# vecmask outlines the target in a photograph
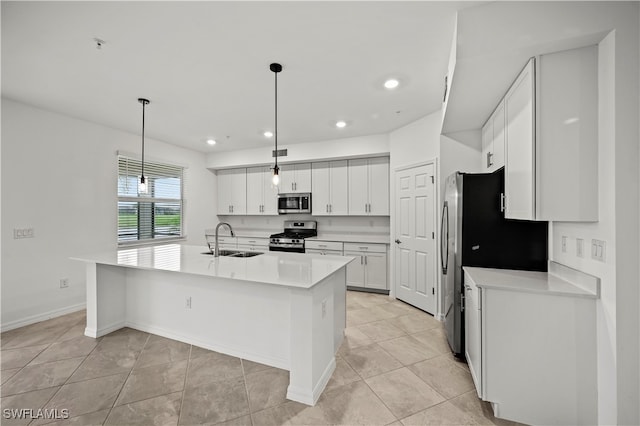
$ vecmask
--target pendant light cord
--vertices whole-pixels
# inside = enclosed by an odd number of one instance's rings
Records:
[[[144,142],[145,136],[144,138],[145,131],[144,133],[145,127],[145,110],[146,102],[142,101],[143,110],[142,119],[142,153],[141,174],[141,180],[142,182],[146,182],[146,180],[144,176],[144,152],[145,146]]]
[[[278,89],[277,78],[278,72],[275,72],[275,127],[275,167],[277,168],[278,164],[278,160],[277,162],[278,156]]]

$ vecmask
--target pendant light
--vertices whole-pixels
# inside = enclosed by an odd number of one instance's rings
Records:
[[[144,173],[144,155],[145,149],[144,151],[145,145],[144,140],[145,118],[145,106],[151,102],[147,99],[143,98],[138,98],[138,102],[142,103],[142,142],[141,159],[142,157],[141,166],[141,173],[140,180],[138,184],[138,194],[147,194],[148,190],[148,185],[145,178]]]
[[[280,182],[279,169],[277,159],[278,161],[278,133],[277,118],[278,114],[277,89],[277,77],[278,73],[282,71],[282,65],[278,63],[270,63],[270,70],[274,73],[275,79],[275,127],[274,131],[275,147],[275,165],[273,169],[273,174],[272,179],[273,185],[277,186]]]

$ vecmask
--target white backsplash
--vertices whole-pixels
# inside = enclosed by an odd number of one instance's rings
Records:
[[[238,234],[243,230],[265,232],[265,236],[275,233],[283,231],[285,220],[316,220],[318,223],[318,231],[319,235],[366,235],[375,236],[379,235],[390,236],[390,218],[386,216],[342,216],[328,217],[320,216],[288,214],[289,215],[269,216],[228,216],[218,215],[218,220],[222,222],[228,222]]]

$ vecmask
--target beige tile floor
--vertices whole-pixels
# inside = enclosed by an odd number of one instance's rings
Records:
[[[70,418],[55,424],[94,425],[200,425],[204,424],[245,425],[290,425],[362,424],[369,425],[512,424],[492,417],[489,405],[478,400],[467,365],[456,360],[449,351],[441,324],[432,317],[410,306],[382,295],[349,291],[347,295],[347,326],[345,340],[338,353],[336,371],[316,406],[311,407],[285,399],[288,372],[131,329],[122,329],[97,340],[83,336],[85,312],[78,312],[3,333],[1,337],[1,402],[3,417],[6,409],[47,409],[68,410]],[[52,420],[22,420],[1,418],[2,425],[21,424],[44,425]]]

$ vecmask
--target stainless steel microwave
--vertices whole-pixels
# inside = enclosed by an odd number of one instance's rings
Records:
[[[278,196],[278,213],[281,214],[304,213],[311,213],[311,193],[280,193]]]

